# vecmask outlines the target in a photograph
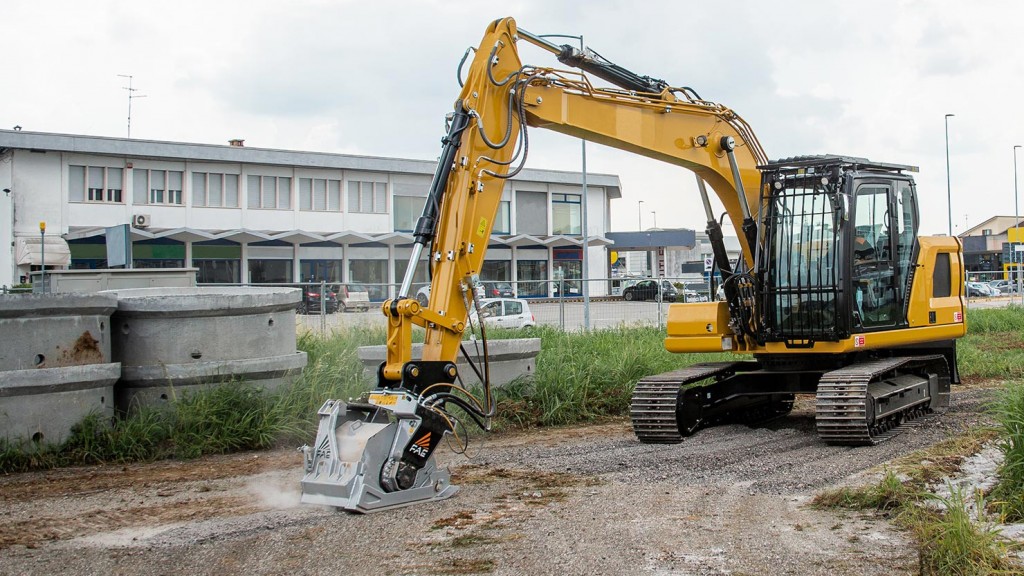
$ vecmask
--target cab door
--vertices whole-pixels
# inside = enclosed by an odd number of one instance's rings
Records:
[[[852,329],[856,332],[872,331],[892,327],[902,320],[901,295],[897,289],[899,273],[894,255],[897,243],[894,239],[894,234],[897,230],[895,222],[894,182],[890,180],[872,179],[859,182],[855,194],[851,233],[848,238],[852,303]]]

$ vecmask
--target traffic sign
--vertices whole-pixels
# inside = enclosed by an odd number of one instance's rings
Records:
[[[706,272],[710,272],[713,268],[713,258],[711,257],[705,257],[704,260],[704,271]]]

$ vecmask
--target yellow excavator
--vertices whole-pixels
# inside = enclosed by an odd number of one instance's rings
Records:
[[[815,394],[817,435],[828,444],[865,445],[889,439],[923,415],[949,406],[950,383],[958,383],[955,340],[965,334],[963,257],[958,238],[918,236],[918,204],[912,167],[838,155],[805,156],[769,161],[748,124],[729,108],[701,98],[694,90],[628,71],[593,52],[553,43],[518,27],[511,17],[493,21],[474,54],[453,112],[449,115],[441,156],[414,236],[415,244],[398,296],[382,305],[388,328],[386,361],[379,367],[376,387],[355,401],[328,400],[319,411],[320,423],[314,446],[306,448],[301,500],[363,513],[452,496],[458,489],[432,456],[443,439],[463,448],[469,422],[487,430],[495,409],[487,378],[486,333],[473,323],[477,284],[505,181],[519,172],[529,151],[528,127],[545,128],[680,166],[695,173],[716,266],[721,275],[724,301],[671,304],[664,347],[674,353],[725,352],[739,360],[698,365],[640,380],[632,396],[631,419],[638,440],[647,443],[676,443],[703,427],[725,422],[754,423],[789,413],[796,394]],[[480,329],[484,360],[470,365],[485,386],[480,398],[466,389],[455,363],[460,351],[471,360],[463,334]],[[739,237],[743,254],[732,263],[725,249],[721,224],[710,203],[709,190],[717,196]],[[522,64],[517,43],[526,42],[553,53],[568,70]],[[409,294],[415,267],[425,255],[432,287],[426,307]],[[413,326],[425,329],[421,358],[412,357]],[[600,78],[614,87],[594,87],[588,78]]]

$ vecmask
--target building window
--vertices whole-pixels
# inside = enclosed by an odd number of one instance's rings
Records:
[[[422,197],[403,196],[396,195],[393,199],[394,204],[393,208],[394,226],[394,231],[412,232],[415,228],[416,223],[422,213],[426,198]]]
[[[480,276],[482,280],[493,281],[502,281],[509,282],[512,280],[511,271],[511,261],[506,260],[502,261],[488,260],[483,263]]]
[[[510,201],[501,201],[497,210],[492,231],[493,234],[511,234],[510,217]]]
[[[581,196],[572,194],[552,194],[552,234],[577,235],[582,234],[581,217]]]
[[[372,182],[348,181],[348,209],[351,212],[362,213],[387,213],[387,184],[383,182]]]
[[[299,196],[300,210],[307,211],[327,211],[338,212],[342,211],[341,196],[341,180],[313,178],[299,178]]]
[[[255,209],[274,209],[287,210],[291,209],[291,177],[248,175],[247,180],[248,207]]]
[[[192,206],[205,207],[222,207],[235,208],[239,207],[238,198],[238,192],[239,176],[235,174],[192,172]]]
[[[274,259],[248,259],[250,279],[250,283],[288,283],[292,282],[292,260]]]
[[[69,170],[69,202],[123,203],[122,189],[123,175],[123,168],[115,168],[70,165]]]
[[[369,259],[367,260],[350,260],[348,278],[350,283],[357,283],[365,285],[371,300],[382,301],[387,297],[388,292],[387,287],[388,260],[380,259]]]
[[[340,283],[342,278],[342,260],[312,259],[310,260],[304,259],[300,261],[300,280],[303,282],[317,282],[324,281],[330,283]]]
[[[548,296],[548,260],[518,260],[516,264],[518,281],[517,292],[518,296],[523,297],[543,297]]]
[[[133,173],[133,200],[136,205],[148,204],[153,205],[183,205],[182,186],[182,171],[135,169]]]

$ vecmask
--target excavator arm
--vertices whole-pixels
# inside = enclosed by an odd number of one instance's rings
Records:
[[[479,274],[505,182],[529,152],[528,127],[544,128],[688,168],[715,191],[735,228],[746,232],[740,237],[747,268],[753,266],[754,218],[758,208],[760,174],[756,167],[768,160],[749,127],[735,112],[719,104],[697,99],[691,88],[672,88],[662,81],[639,76],[566,46],[557,46],[540,37],[518,29],[511,17],[493,22],[479,45],[451,117],[441,157],[415,236],[416,246],[397,299],[385,303],[384,310],[389,319],[388,357],[382,371],[382,384],[409,382],[410,361],[424,373],[428,362],[451,362],[457,354],[472,298],[472,285]],[[627,87],[622,89],[597,89],[580,73],[521,65],[518,42],[528,41],[557,55],[560,60]],[[408,297],[414,268],[425,251],[431,270],[431,297],[425,309]],[[411,359],[411,324],[427,329],[421,362]],[[717,225],[717,219],[705,201],[709,225]],[[726,268],[729,262],[721,257],[717,265]],[[640,92],[635,89],[660,90],[656,92]]]
[[[364,512],[450,496],[455,491],[446,472],[433,465],[432,453],[444,436],[456,435],[462,420],[469,419],[486,428],[495,410],[484,365],[484,398],[479,400],[462,387],[455,363],[477,298],[475,289],[506,180],[519,172],[529,152],[529,127],[545,128],[687,168],[696,173],[718,265],[726,276],[732,273],[704,185],[705,181],[719,198],[739,235],[743,251],[741,266],[750,271],[754,263],[760,178],[757,166],[768,160],[750,129],[738,115],[722,105],[700,99],[693,90],[629,72],[595,55],[556,44],[517,28],[512,18],[493,21],[476,51],[453,111],[449,114],[439,162],[414,233],[414,248],[397,297],[382,304],[387,323],[386,361],[379,367],[377,388],[353,402],[328,401],[321,410],[316,446],[303,448],[307,458],[302,500]],[[582,72],[522,65],[518,44],[525,41],[552,52],[563,62],[615,84],[615,88],[595,88]],[[430,302],[423,307],[410,294],[414,270],[425,255],[431,278]],[[425,329],[421,358],[412,357],[412,327]],[[741,317],[735,288],[726,282],[734,317]]]

